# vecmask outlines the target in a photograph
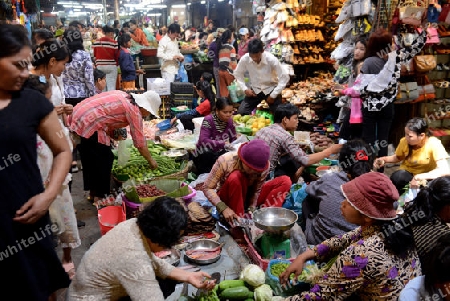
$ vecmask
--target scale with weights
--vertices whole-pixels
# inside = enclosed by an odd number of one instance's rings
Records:
[[[268,207],[257,210],[253,214],[253,222],[258,228],[265,231],[260,239],[261,243],[261,250],[264,258],[282,258],[287,259],[291,258],[290,246],[291,247],[290,237],[285,235],[285,231],[290,230],[298,220],[298,216],[294,211],[279,207]]]

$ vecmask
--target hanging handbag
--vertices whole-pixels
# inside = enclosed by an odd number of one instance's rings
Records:
[[[439,44],[440,42],[439,36],[438,33],[437,28],[432,27],[428,27],[427,30],[427,38],[426,45],[435,44]],[[420,33],[423,31],[421,30],[423,29],[419,28],[416,30]]]
[[[352,98],[351,101],[350,116],[349,123],[352,124],[358,124],[362,123],[363,119],[362,112],[362,100],[359,98]]]
[[[403,24],[407,24],[415,26],[420,26],[424,17],[427,8],[421,7],[407,6],[409,7],[404,7],[400,8],[400,18]]]
[[[445,22],[446,19],[450,11],[450,4],[442,4],[441,9],[441,11],[439,15],[438,20],[440,22]]]
[[[403,76],[409,76],[415,74],[414,63],[413,58],[406,63],[401,65],[400,75]]]
[[[431,83],[428,77],[429,76],[424,76],[422,80],[423,84],[424,85],[418,86],[419,96],[418,98],[412,101],[412,103],[414,103],[435,99],[436,97],[435,87]]]
[[[397,104],[404,103],[409,103],[418,98],[419,94],[417,82],[408,82],[406,83],[400,83],[399,85],[398,92],[395,103]]]
[[[428,72],[436,68],[436,60],[435,56],[431,55],[416,55],[414,58],[414,66],[416,71],[419,72]]]

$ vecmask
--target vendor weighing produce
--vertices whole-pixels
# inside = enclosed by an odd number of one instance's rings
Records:
[[[152,157],[148,149],[143,129],[143,117],[147,117],[151,114],[157,116],[157,111],[161,103],[160,97],[154,91],[148,91],[142,94],[130,94],[120,91],[109,91],[86,99],[75,106],[70,121],[70,129],[81,137],[81,142],[79,146],[79,150],[83,167],[84,190],[89,190],[91,196],[95,201],[104,196],[110,194],[110,184],[111,170],[114,158],[111,148],[111,136],[114,130],[124,127],[129,126],[134,145],[138,149],[140,154],[147,160],[151,168],[156,169],[158,164]]]

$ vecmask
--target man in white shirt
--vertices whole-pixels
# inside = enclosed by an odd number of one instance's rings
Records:
[[[278,59],[269,52],[265,52],[263,42],[259,39],[252,39],[248,45],[248,53],[241,58],[234,72],[234,76],[242,90],[244,90],[246,97],[242,102],[238,110],[238,114],[247,115],[251,113],[262,100],[266,101],[271,111],[274,112],[276,108],[281,102],[281,93],[289,81],[289,75],[282,67]],[[251,88],[248,88],[245,83],[244,73],[248,72],[250,78]]]
[[[168,28],[167,34],[159,41],[159,45],[157,53],[157,57],[161,59],[161,74],[164,79],[168,82],[174,82],[175,76],[178,72],[179,67],[179,63],[184,61],[184,57],[181,53],[179,47],[177,38],[178,38],[181,30],[179,24],[171,24]]]

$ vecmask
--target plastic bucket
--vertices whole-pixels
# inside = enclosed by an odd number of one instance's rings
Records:
[[[122,196],[122,200],[125,204],[126,208],[126,217],[127,219],[136,217],[138,214],[140,210],[139,208],[143,205],[140,203],[136,203],[132,202],[125,197],[127,196]]]
[[[108,206],[98,210],[98,218],[101,234],[104,235],[110,230],[121,222],[126,221],[126,216],[125,212],[126,210],[125,206],[125,202],[122,202],[122,206]]]
[[[195,196],[196,196],[196,190],[190,186],[188,186],[190,191],[193,191],[190,194],[183,197],[182,197],[186,204],[190,203]],[[186,183],[182,183],[182,186],[188,185]]]

